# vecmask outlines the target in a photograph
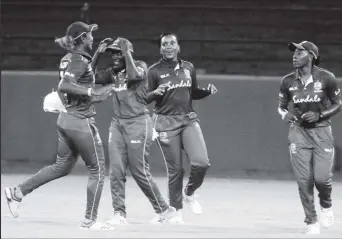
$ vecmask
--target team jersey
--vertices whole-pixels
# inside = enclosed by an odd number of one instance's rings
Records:
[[[171,62],[161,59],[161,60],[149,68],[148,75],[148,91],[150,92],[158,88],[159,85],[164,84],[168,86],[164,95],[155,99],[156,104],[154,111],[156,114],[169,115],[185,115],[194,112],[192,104],[192,99],[200,99],[210,95],[210,91],[198,88],[198,86],[195,69],[192,63],[180,59],[176,62]]]
[[[143,62],[139,61],[136,61],[135,64],[139,71],[144,71],[143,78],[141,79],[129,79],[126,70],[119,72],[114,72],[113,68],[109,68],[103,71],[96,73],[96,84],[107,84],[114,83],[113,104],[114,118],[126,119],[131,118],[137,117],[148,113],[147,103],[146,103],[145,99],[147,95],[147,88],[146,73],[142,66]]]
[[[298,72],[293,72],[285,76],[281,81],[279,97],[281,107],[286,109],[290,102],[293,106],[291,110],[293,114],[295,114],[298,119],[301,119],[301,115],[309,111],[316,112],[321,112],[328,109],[332,103],[338,103],[341,99],[341,92],[337,84],[334,74],[322,68],[314,67],[312,73],[312,77],[304,84],[300,78]],[[299,124],[305,127],[310,128],[316,127],[329,126],[331,123],[329,118],[324,118],[314,123],[310,123],[299,120]]]
[[[94,88],[95,84],[95,80],[94,73],[91,67],[91,63],[92,57],[88,53],[76,51],[72,50],[63,57],[60,63],[59,71],[60,73],[60,78],[73,84],[77,84],[86,88]],[[62,100],[68,113],[80,118],[88,118],[93,116],[96,114],[94,105],[91,102],[91,97],[87,96],[74,95],[69,93],[67,94],[59,93]]]

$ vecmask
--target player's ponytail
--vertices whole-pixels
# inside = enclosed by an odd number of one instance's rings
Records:
[[[70,50],[74,48],[75,44],[75,43],[74,39],[70,36],[63,36],[65,37],[57,38],[55,39],[55,43],[56,43],[62,48],[66,50]]]

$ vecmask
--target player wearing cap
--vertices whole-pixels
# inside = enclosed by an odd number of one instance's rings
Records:
[[[112,198],[112,202],[114,210],[114,217],[106,223],[113,224],[127,224],[126,216],[125,195],[125,188],[127,167],[129,168],[133,177],[143,192],[147,197],[151,203],[157,216],[152,219],[151,223],[161,223],[168,222],[169,219],[176,215],[176,210],[167,204],[161,194],[149,170],[148,156],[153,142],[152,137],[152,120],[149,114],[145,100],[147,94],[146,81],[146,75],[147,67],[145,62],[133,60],[133,45],[127,39],[121,38],[117,38],[113,43],[104,48],[105,44],[99,46],[100,52],[111,52],[112,56],[112,66],[105,70],[96,73],[96,83],[105,85],[114,83],[113,104],[114,114],[109,131],[109,143],[108,143],[110,162],[110,182]],[[94,58],[98,56],[97,53]]]
[[[178,214],[177,223],[183,223],[182,215],[180,210],[183,208],[182,199],[190,205],[190,209],[196,214],[201,214],[202,210],[201,206],[196,199],[194,193],[202,184],[206,173],[210,165],[206,146],[199,123],[199,119],[192,106],[192,100],[202,99],[217,92],[216,88],[210,83],[206,89],[200,89],[197,82],[195,69],[192,63],[183,60],[178,57],[180,50],[179,38],[173,33],[165,33],[160,36],[159,41],[160,53],[162,57],[159,61],[150,67],[148,73],[148,102],[154,100],[156,103],[153,116],[154,127],[159,136],[157,140],[162,152],[168,171],[168,178],[170,205],[174,207],[178,210]],[[191,170],[188,184],[187,184],[183,191],[183,177],[184,173],[182,157],[182,149],[186,152],[191,165]]]
[[[318,190],[321,209],[320,218],[321,225],[326,228],[331,226],[334,221],[331,196],[332,186],[332,171],[334,159],[334,140],[333,138],[330,119],[340,111],[341,107],[341,93],[336,81],[334,74],[322,68],[317,67],[320,60],[318,47],[311,42],[305,41],[298,44],[294,43],[289,44],[289,48],[293,53],[293,63],[294,71],[283,78],[280,85],[279,102],[279,106],[278,111],[282,119],[290,123],[289,136],[289,144],[290,158],[295,177],[298,184],[300,197],[305,213],[305,220],[308,234],[320,234],[320,229],[315,208],[314,191],[314,186]]]
[[[92,31],[97,30],[97,25],[88,25],[82,22],[74,22],[67,29],[66,36],[55,40],[59,45],[69,52],[62,59],[60,65],[60,81],[58,89],[66,110],[59,112],[57,123],[58,145],[56,163],[42,169],[34,175],[16,187],[9,188],[5,188],[5,192],[8,204],[11,212],[14,217],[19,217],[19,205],[23,198],[37,188],[51,181],[69,174],[73,168],[77,160],[78,156],[82,157],[89,171],[89,177],[87,189],[87,197],[85,219],[81,225],[81,229],[107,230],[111,230],[115,228],[96,221],[103,186],[105,173],[104,166],[104,155],[102,143],[94,119],[95,111],[94,104],[102,101],[107,98],[112,90],[112,84],[98,89],[94,89],[95,83],[94,73],[91,67],[91,57],[87,52],[92,49],[93,40]]]

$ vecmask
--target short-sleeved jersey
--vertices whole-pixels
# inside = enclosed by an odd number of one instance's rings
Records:
[[[286,109],[289,103],[293,104],[293,112],[300,120],[301,115],[309,111],[316,112],[321,112],[327,109],[331,104],[341,100],[341,92],[337,84],[334,74],[322,68],[314,67],[312,73],[312,78],[304,85],[297,72],[293,72],[285,76],[282,80],[280,86],[280,91],[279,96],[280,106]],[[308,123],[304,121],[300,122],[301,125],[309,128],[327,126],[331,124],[330,119],[322,119],[315,123]]]
[[[193,64],[189,62],[179,59],[178,62],[168,62],[162,59],[149,68],[148,75],[148,91],[150,92],[158,88],[159,85],[163,84],[167,84],[168,87],[164,95],[155,99],[156,103],[154,111],[156,114],[169,115],[185,115],[195,111],[194,110],[192,104],[192,90],[195,86],[197,89],[197,83],[195,70]]]
[[[114,118],[124,119],[133,118],[149,113],[145,99],[147,95],[147,88],[146,73],[143,67],[141,65],[145,63],[141,61],[136,61],[135,64],[139,71],[143,71],[143,78],[136,80],[128,79],[128,76],[126,70],[119,72],[114,72],[113,68],[109,68],[96,74],[96,83],[107,84],[114,83],[114,92],[112,97],[113,101]]]
[[[60,80],[64,80],[74,84],[88,88],[94,88],[95,84],[95,80],[94,73],[91,67],[91,63],[92,57],[88,54],[84,52],[70,51],[61,60],[59,69],[60,75]],[[88,118],[93,116],[96,114],[94,105],[91,102],[91,97],[87,96],[74,95],[70,93],[66,94],[60,93],[60,96],[66,108],[68,113],[80,118]]]

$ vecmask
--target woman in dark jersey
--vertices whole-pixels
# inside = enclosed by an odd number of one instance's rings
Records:
[[[105,70],[96,73],[96,84],[114,84],[114,91],[112,96],[114,113],[109,131],[109,140],[108,144],[110,161],[110,182],[114,215],[107,223],[115,225],[120,224],[127,224],[126,214],[125,195],[126,173],[129,168],[135,181],[149,200],[153,208],[157,215],[151,221],[151,223],[166,223],[176,215],[176,210],[168,205],[161,194],[150,172],[150,167],[148,162],[148,158],[153,141],[152,120],[149,113],[145,99],[147,94],[146,81],[146,77],[147,67],[145,62],[133,59],[133,45],[126,39],[122,38],[118,38],[104,49],[100,46],[102,50],[112,53],[112,66]],[[94,54],[94,61],[96,61],[98,54]]]
[[[331,127],[331,117],[337,114],[341,109],[341,93],[334,74],[322,68],[317,67],[319,60],[319,51],[317,46],[311,42],[305,41],[298,43],[292,43],[288,46],[293,53],[293,63],[294,71],[282,78],[280,87],[278,112],[286,122],[290,123],[289,136],[289,144],[290,158],[295,177],[298,183],[300,199],[301,199],[305,214],[305,219],[304,221],[307,225],[307,234],[320,234],[320,226],[315,208],[314,191],[314,186],[318,190],[321,208],[320,219],[321,225],[326,228],[330,227],[334,222],[334,215],[332,209],[332,201],[331,197],[332,185],[332,172],[335,154],[334,144],[334,140]]]
[[[192,100],[199,100],[217,92],[215,85],[209,84],[206,90],[198,87],[195,69],[192,63],[183,60],[178,57],[180,50],[180,43],[178,37],[173,33],[165,33],[160,36],[159,43],[160,53],[162,57],[159,61],[150,67],[148,73],[148,89],[149,93],[147,99],[148,103],[153,100],[156,102],[153,115],[154,127],[159,136],[157,140],[162,152],[168,172],[170,205],[174,207],[178,210],[177,223],[184,223],[181,212],[183,199],[189,205],[192,212],[196,214],[202,214],[202,208],[195,196],[195,192],[202,184],[205,176],[210,164],[206,146],[200,126],[198,117],[192,106]],[[186,152],[191,165],[190,178],[185,188],[183,190],[183,177],[184,173],[182,157],[182,149]]]
[[[94,103],[101,102],[109,96],[112,89],[112,84],[95,90],[95,78],[91,65],[92,57],[86,52],[91,50],[93,42],[92,32],[98,29],[96,24],[88,25],[82,22],[74,22],[67,29],[65,37],[55,40],[59,45],[69,52],[62,59],[60,63],[60,75],[61,79],[58,87],[58,91],[66,111],[59,112],[57,123],[58,145],[56,163],[42,169],[34,175],[16,187],[5,188],[5,192],[10,210],[14,217],[19,217],[19,206],[23,198],[37,188],[53,180],[60,178],[69,174],[73,168],[77,160],[78,156],[82,157],[89,171],[89,177],[87,189],[87,202],[85,218],[80,227],[84,229],[101,230],[113,230],[114,228],[110,226],[96,221],[97,217],[99,204],[103,187],[105,172],[104,167],[105,163],[103,147],[94,119],[95,111]]]

